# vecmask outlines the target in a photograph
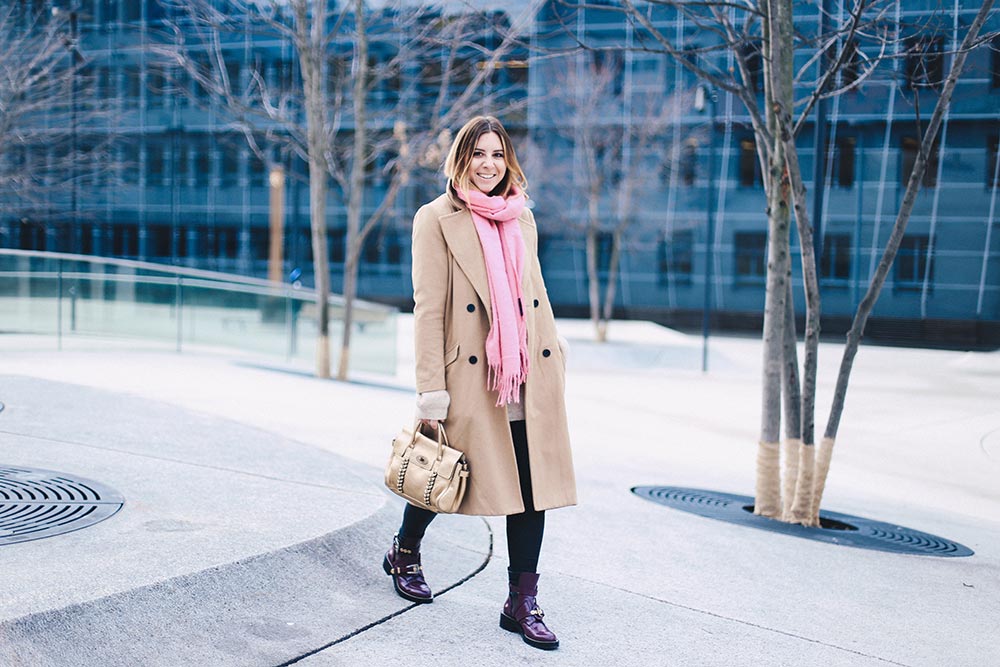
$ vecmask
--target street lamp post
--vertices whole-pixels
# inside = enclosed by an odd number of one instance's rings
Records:
[[[707,106],[709,110],[709,140],[707,182],[707,201],[706,205],[707,217],[706,238],[704,258],[704,281],[702,331],[703,339],[702,362],[702,371],[707,373],[708,365],[708,342],[710,329],[712,262],[713,255],[712,248],[714,236],[714,216],[715,184],[714,180],[715,168],[715,124],[717,93],[714,88],[701,84],[696,91],[694,107],[699,112],[704,112]]]

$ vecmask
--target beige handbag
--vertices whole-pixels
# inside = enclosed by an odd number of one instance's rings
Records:
[[[469,475],[469,468],[463,453],[450,446],[443,426],[439,422],[436,442],[422,433],[419,420],[412,430],[404,427],[399,435],[394,439],[392,453],[385,471],[385,484],[392,491],[414,505],[440,513],[453,513],[458,510],[465,493]]]

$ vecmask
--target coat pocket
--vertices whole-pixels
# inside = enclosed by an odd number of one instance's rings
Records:
[[[446,368],[452,364],[458,359],[460,350],[460,345],[456,345],[450,350],[446,351],[444,358],[444,367]]]

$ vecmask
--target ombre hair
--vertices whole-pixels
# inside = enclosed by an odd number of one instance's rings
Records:
[[[452,190],[469,192],[473,187],[470,174],[474,152],[480,138],[484,135],[494,133],[499,137],[503,149],[506,172],[503,178],[489,194],[493,195],[508,196],[513,186],[517,186],[524,193],[527,189],[527,181],[519,163],[508,133],[497,118],[490,116],[477,116],[466,123],[458,132],[449,151],[444,168],[445,175],[448,179],[448,185]]]

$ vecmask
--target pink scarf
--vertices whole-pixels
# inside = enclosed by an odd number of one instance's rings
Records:
[[[525,382],[529,367],[526,322],[523,307],[523,295],[521,286],[525,249],[518,218],[525,204],[525,196],[515,186],[507,198],[487,195],[477,190],[459,193],[460,198],[468,204],[482,247],[487,273],[492,311],[492,325],[486,340],[486,353],[488,365],[488,389],[498,391],[497,407],[519,402],[521,384]]]

